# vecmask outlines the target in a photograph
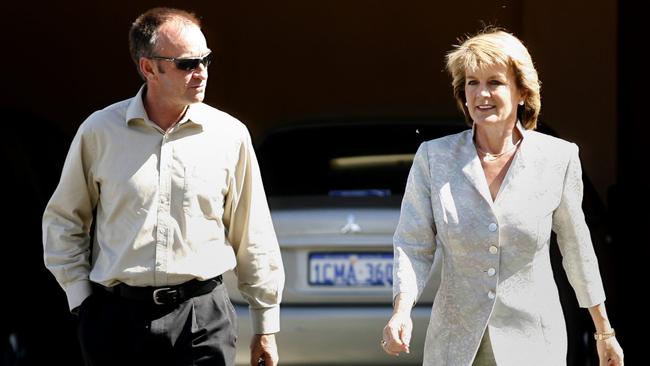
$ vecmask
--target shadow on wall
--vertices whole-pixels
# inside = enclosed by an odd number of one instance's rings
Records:
[[[1,181],[5,215],[9,221],[5,223],[3,237],[3,260],[0,277],[3,281],[2,294],[4,309],[0,323],[0,365],[81,365],[82,361],[76,338],[76,319],[68,312],[65,294],[44,266],[42,256],[41,223],[42,212],[58,181],[63,163],[71,138],[56,128],[56,124],[17,110],[3,110],[5,134],[1,147],[3,177]]]

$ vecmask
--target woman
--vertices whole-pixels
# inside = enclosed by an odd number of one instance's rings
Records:
[[[563,257],[563,265],[581,307],[588,308],[595,326],[600,365],[623,365],[623,353],[607,317],[604,303],[605,297],[597,262],[581,207],[582,195],[581,170],[577,145],[533,131],[540,109],[540,84],[528,50],[515,36],[497,29],[488,29],[468,39],[447,55],[447,67],[452,76],[454,96],[473,129],[423,143],[416,153],[404,196],[399,223],[394,238],[394,313],[383,330],[382,347],[390,355],[408,352],[412,325],[409,312],[424,288],[436,249],[442,257],[441,283],[433,306],[425,343],[423,365],[566,365],[567,342],[564,319],[550,263],[549,246],[551,231],[555,232]]]

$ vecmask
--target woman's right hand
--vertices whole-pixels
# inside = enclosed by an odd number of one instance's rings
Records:
[[[384,328],[381,343],[382,349],[390,355],[397,356],[402,352],[410,353],[410,344],[412,329],[412,321],[410,315],[410,307],[409,310],[396,310]]]

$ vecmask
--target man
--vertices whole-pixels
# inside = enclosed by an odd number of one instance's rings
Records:
[[[244,125],[230,116],[203,103],[211,54],[197,18],[192,14],[177,9],[154,8],[137,17],[130,31],[130,52],[145,83],[136,96],[94,113],[81,125],[70,147],[59,184],[46,208],[43,219],[44,262],[65,291],[71,311],[78,314],[80,343],[87,365],[234,365],[236,330],[235,314],[221,279],[222,273],[236,266],[239,287],[250,306],[255,335],[251,343],[251,365],[277,365],[278,357],[274,334],[279,331],[279,306],[284,280],[283,266],[250,137]],[[91,245],[90,227],[94,220],[95,229]]]

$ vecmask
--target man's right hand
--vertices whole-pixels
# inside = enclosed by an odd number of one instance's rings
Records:
[[[251,353],[250,366],[275,366],[278,364],[279,358],[275,336],[274,334],[257,334],[252,337],[250,348],[251,348]]]

